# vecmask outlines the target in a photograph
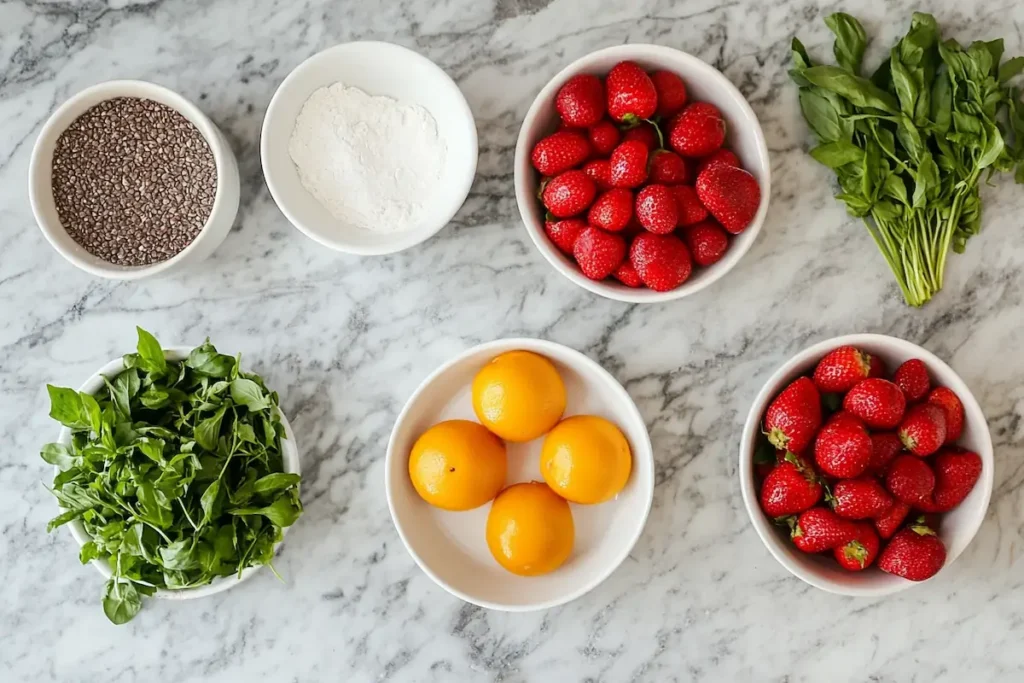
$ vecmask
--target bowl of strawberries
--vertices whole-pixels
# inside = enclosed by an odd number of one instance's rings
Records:
[[[516,146],[515,183],[517,201],[524,224],[541,254],[564,276],[589,291],[619,301],[646,303],[677,299],[702,290],[731,270],[753,243],[765,219],[770,191],[770,167],[766,143],[757,117],[736,87],[719,71],[697,58],[672,48],[652,45],[621,45],[594,52],[568,65],[541,90],[525,117]]]
[[[784,365],[768,380],[753,404],[742,434],[739,467],[743,500],[757,533],[775,558],[794,575],[817,588],[844,595],[875,596],[897,592],[934,576],[953,562],[971,542],[984,519],[993,488],[993,448],[985,415],[963,380],[935,354],[907,341],[878,334],[858,334],[827,340],[802,351]]]

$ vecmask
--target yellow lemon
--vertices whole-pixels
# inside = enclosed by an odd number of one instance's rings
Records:
[[[473,410],[483,425],[503,439],[513,442],[525,442],[538,438],[555,426],[565,410],[566,392],[564,384],[555,366],[546,357],[527,351],[511,351],[495,357],[477,373],[472,385]]]
[[[568,417],[549,432],[542,445],[540,466],[543,478],[555,493],[572,502],[583,504],[597,504],[612,499],[625,485],[631,473],[631,451],[626,438],[618,427],[604,418],[588,415]]]
[[[427,503],[446,510],[461,511],[473,509],[493,499],[504,486],[507,467],[505,444],[480,424],[464,420],[452,420],[439,423],[428,429],[414,444],[409,459],[409,472],[412,483],[417,492]]]
[[[531,576],[549,573],[562,565],[572,552],[574,541],[574,523],[568,503],[540,481],[512,485],[501,492],[493,502],[487,519],[486,538],[491,553],[502,567],[516,575]]]

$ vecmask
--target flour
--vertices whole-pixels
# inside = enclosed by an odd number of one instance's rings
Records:
[[[387,97],[371,96],[359,89],[336,83],[315,91],[304,104],[297,118],[289,143],[289,153],[297,168],[302,184],[331,214],[344,223],[375,232],[386,233],[414,229],[424,217],[425,209],[436,196],[445,164],[446,145],[438,135],[436,121],[423,107],[403,104]]]

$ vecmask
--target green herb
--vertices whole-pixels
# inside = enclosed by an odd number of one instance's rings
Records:
[[[948,250],[963,252],[968,239],[979,231],[981,222],[980,179],[997,171],[1015,171],[1016,182],[1024,183],[1024,109],[1019,90],[1007,83],[1024,70],[1024,57],[1003,61],[1003,41],[973,42],[967,49],[952,40],[944,40],[933,16],[915,12],[909,30],[890,51],[887,59],[867,78],[861,75],[867,37],[861,24],[849,14],[837,13],[825,19],[835,36],[834,53],[839,66],[814,64],[800,41],[793,39],[791,76],[800,88],[799,99],[804,118],[820,143],[809,152],[818,161],[835,171],[840,189],[837,198],[845,203],[850,214],[862,218],[894,274],[908,305],[920,306],[942,287]]]
[[[140,328],[137,353],[125,356],[125,370],[113,378],[105,378],[105,388],[94,396],[48,385],[51,417],[72,430],[69,444],[47,443],[41,450],[41,459],[61,469],[51,488],[63,511],[49,523],[48,531],[78,519],[91,539],[81,547],[79,558],[83,564],[95,559],[107,563],[113,572],[102,598],[103,611],[114,624],[125,624],[139,612],[142,597],[159,589],[175,589],[206,585],[218,577],[234,576],[249,567],[270,564],[284,528],[293,524],[303,512],[299,496],[300,475],[283,472],[281,441],[284,434],[277,408],[278,394],[268,391],[260,376],[240,371],[239,359],[218,353],[209,341],[191,351],[186,361],[167,361],[157,339]]]

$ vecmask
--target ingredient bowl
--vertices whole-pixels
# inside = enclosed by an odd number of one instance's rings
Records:
[[[463,600],[488,608],[511,611],[543,609],[566,603],[590,591],[610,575],[627,556],[641,534],[652,503],[654,482],[652,448],[643,418],[625,390],[605,369],[579,352],[552,342],[532,339],[507,339],[484,344],[467,350],[432,373],[413,393],[397,420],[388,445],[385,468],[385,483],[389,508],[400,537],[418,565],[440,586]],[[568,560],[555,572],[539,576],[523,577],[506,572],[490,554],[484,535],[490,503],[468,512],[447,512],[430,506],[418,496],[409,478],[408,459],[414,442],[430,426],[447,419],[476,420],[471,401],[471,384],[476,373],[496,355],[512,350],[528,350],[552,360],[564,382],[569,400],[564,415],[595,414],[614,422],[626,436],[632,452],[632,472],[626,486],[615,499],[599,505],[570,504],[576,528],[574,549]],[[542,438],[526,443],[507,443],[508,467],[507,484],[541,479],[539,464]]]
[[[371,41],[341,44],[318,53],[304,61],[289,74],[277,90],[267,110],[261,133],[261,158],[265,179],[275,202],[290,222],[310,238],[333,250],[360,255],[379,255],[398,252],[429,239],[447,224],[465,201],[474,177],[477,163],[477,134],[473,114],[457,85],[444,71],[428,59],[406,48],[388,43]],[[402,104],[423,106],[435,120],[439,135],[446,145],[446,160],[437,192],[419,225],[408,231],[384,233],[373,232],[339,221],[305,189],[289,152],[289,143],[298,115],[313,91],[336,83],[358,88],[371,95],[390,97]]]
[[[88,88],[71,97],[53,113],[42,128],[32,152],[29,173],[29,198],[36,221],[47,240],[70,263],[93,275],[112,279],[133,280],[166,273],[188,264],[194,264],[210,256],[226,237],[235,219],[239,202],[239,177],[236,159],[227,141],[219,130],[201,110],[182,96],[164,87],[147,82],[125,80],[105,82]],[[52,166],[54,151],[60,135],[80,116],[95,105],[120,96],[149,99],[174,109],[195,126],[209,146],[214,158],[217,173],[216,190],[210,214],[199,233],[187,247],[166,260],[143,266],[126,266],[107,262],[84,249],[64,229],[59,218],[52,191]]]
[[[977,453],[982,458],[982,473],[972,491],[958,507],[943,515],[936,531],[946,548],[946,562],[940,573],[945,571],[970,543],[984,520],[993,487],[993,448],[985,416],[966,384],[946,363],[930,352],[908,341],[879,334],[856,334],[826,340],[803,350],[787,362],[772,375],[759,393],[752,406],[742,433],[738,469],[743,500],[756,531],[772,555],[790,572],[810,585],[837,594],[856,596],[881,596],[910,588],[914,582],[884,572],[873,566],[861,572],[848,572],[833,561],[831,555],[812,555],[801,552],[789,540],[787,530],[774,524],[762,511],[754,478],[753,458],[763,416],[770,402],[791,382],[800,376],[811,374],[820,359],[837,347],[851,345],[881,359],[890,372],[909,359],[918,358],[924,362],[934,386],[947,386],[961,398],[965,414],[963,434],[957,443]]]

